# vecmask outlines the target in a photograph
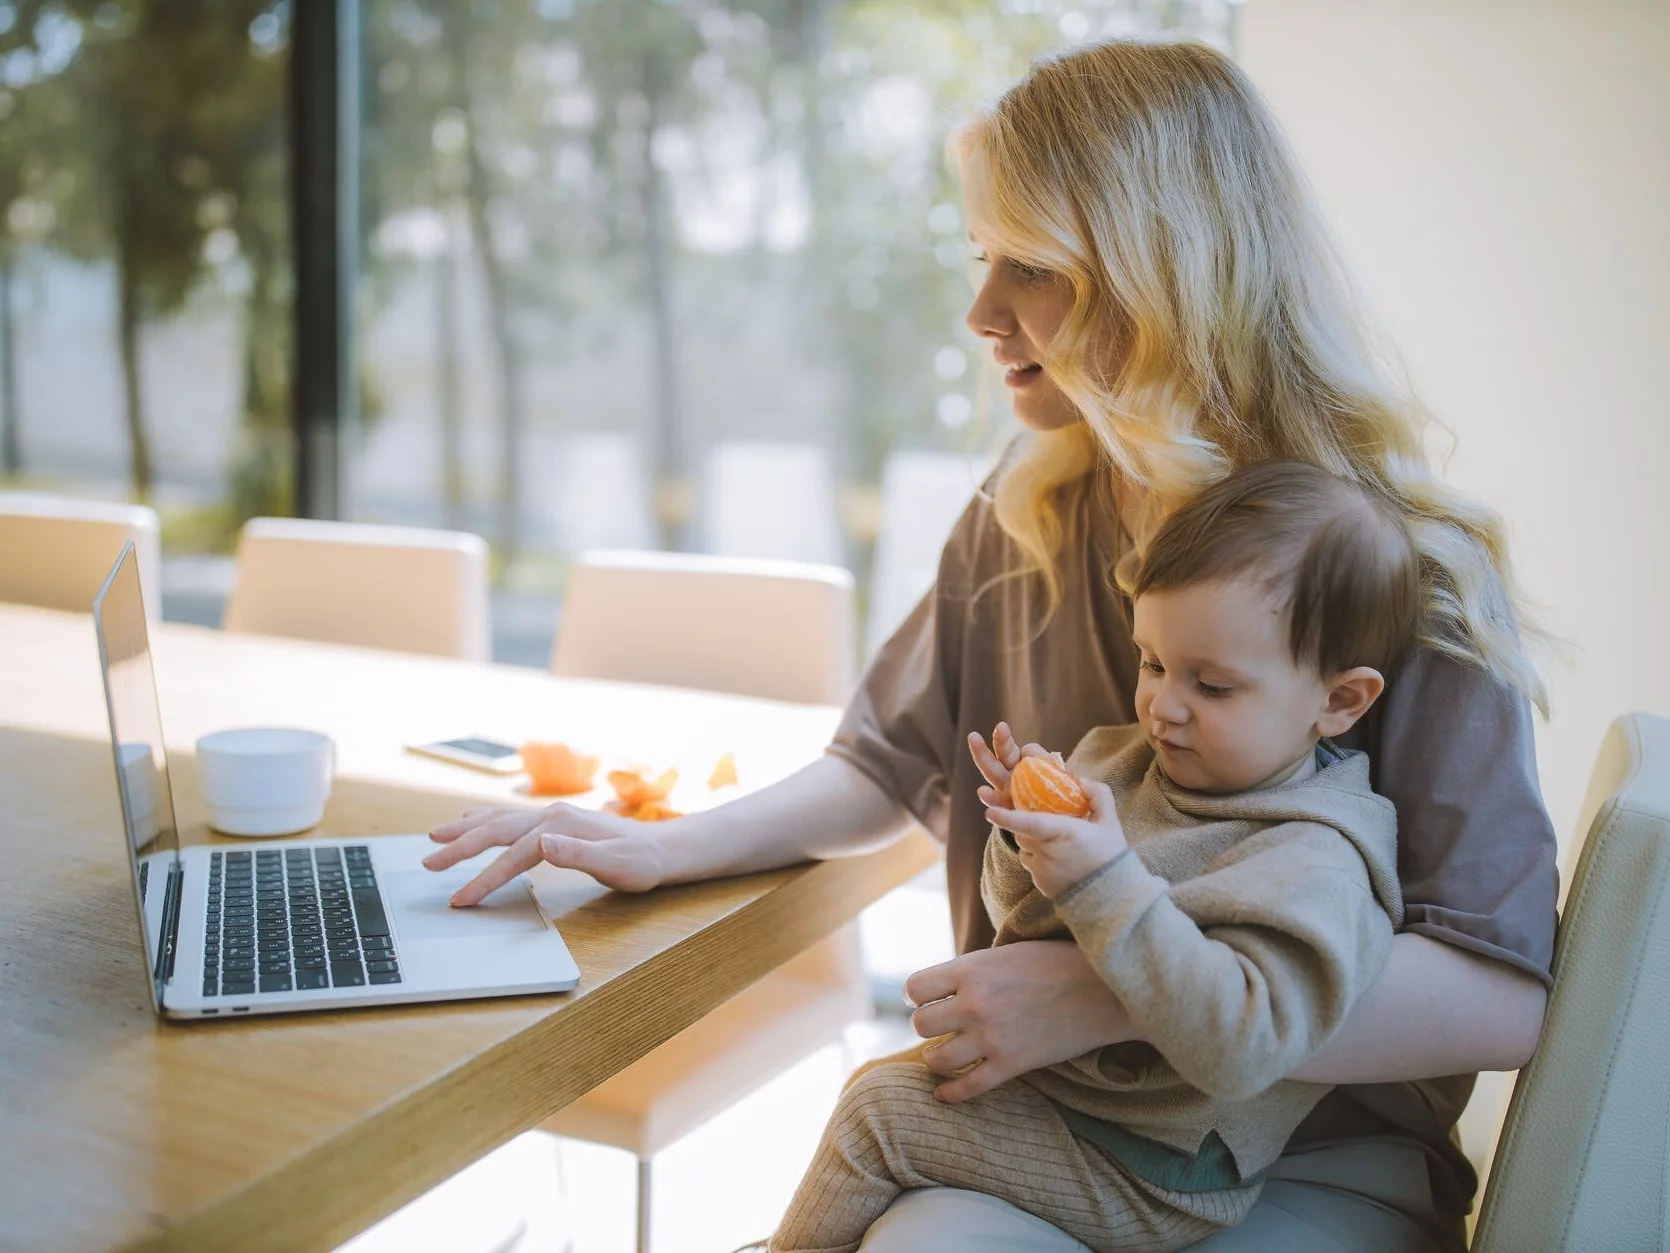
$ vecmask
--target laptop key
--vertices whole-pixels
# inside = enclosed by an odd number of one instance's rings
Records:
[[[366,965],[366,969],[371,972],[386,972],[397,969],[397,963],[392,960],[373,960],[369,956]]]
[[[296,972],[295,981],[296,990],[305,990],[322,989],[329,986],[327,973],[322,967],[317,969],[300,969]]]
[[[205,996],[214,996],[218,994],[218,986],[217,981],[213,978],[205,978],[202,993]]]
[[[263,974],[260,979],[259,988],[260,992],[269,992],[288,991],[292,990],[292,980],[288,973],[282,974]]]
[[[354,986],[362,986],[366,983],[365,975],[358,962],[333,962],[330,968],[332,985],[337,987]]]
[[[245,979],[233,980],[229,979],[222,982],[222,994],[228,996],[243,994],[251,994],[255,992],[255,984],[253,980]]]
[[[373,985],[384,984],[392,984],[401,982],[401,976],[398,970],[383,972],[373,972],[369,977],[369,983]]]

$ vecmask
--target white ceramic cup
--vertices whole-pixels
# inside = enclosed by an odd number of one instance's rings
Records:
[[[334,771],[335,751],[332,738],[321,732],[298,728],[258,727],[229,729],[204,735],[195,742],[199,779],[211,826],[221,833],[244,836],[276,836],[307,830],[321,822]]]

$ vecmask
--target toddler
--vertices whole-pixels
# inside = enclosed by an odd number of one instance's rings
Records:
[[[941,1185],[984,1191],[1038,1215],[1096,1250],[1178,1250],[1244,1218],[1258,1196],[1265,1170],[1327,1087],[1284,1078],[1321,1047],[1381,969],[1401,913],[1392,804],[1372,793],[1367,758],[1330,744],[1368,711],[1415,636],[1420,593],[1419,561],[1399,513],[1364,490],[1309,466],[1276,462],[1233,474],[1172,515],[1145,553],[1132,585],[1133,637],[1142,655],[1134,725],[1093,728],[1066,760],[1091,802],[1086,818],[1012,808],[1008,777],[1022,756],[1044,754],[1036,744],[1017,751],[1006,727],[969,743],[988,785],[980,791],[992,822],[981,885],[998,943],[1072,937],[1124,1006],[1139,1038],[1032,1072],[957,1105],[934,1099],[940,1081],[913,1052],[864,1066],[850,1081],[770,1247],[774,1250],[852,1250],[901,1189]]]

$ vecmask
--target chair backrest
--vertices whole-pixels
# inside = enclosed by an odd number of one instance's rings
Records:
[[[161,616],[160,527],[158,516],[150,507],[33,493],[0,492],[0,600],[89,613],[96,593],[127,542],[134,542],[147,617],[157,621]]]
[[[789,701],[842,704],[852,692],[855,664],[853,578],[844,568],[797,563],[656,552],[596,551],[580,554],[570,569],[550,668],[558,674],[683,686]]]
[[[488,548],[483,538],[469,533],[298,519],[256,518],[244,525],[238,544],[236,581],[226,604],[222,624],[225,630],[292,637],[483,661],[491,659]]]
[[[942,549],[957,520],[989,472],[993,458],[983,454],[972,455],[924,450],[902,450],[889,454],[882,471],[880,528],[877,537],[865,641],[866,655],[872,655],[898,627],[934,583]]]
[[[1503,1125],[1473,1248],[1493,1252],[1663,1248],[1670,1229],[1670,1066],[1664,1061],[1670,1049],[1670,720],[1635,712],[1614,722],[1603,740],[1584,810],[1593,813],[1568,892],[1554,959],[1554,984],[1538,1051],[1520,1076]]]
[[[730,556],[838,564],[843,557],[833,473],[827,451],[818,444],[741,440],[721,442],[709,452],[705,466],[701,515],[704,546],[712,552]]]

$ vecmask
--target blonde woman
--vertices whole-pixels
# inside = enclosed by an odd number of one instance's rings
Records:
[[[906,985],[942,1101],[965,1101],[1020,1074],[1140,1037],[1119,1003],[1072,942],[1040,941],[994,947],[978,886],[987,827],[968,736],[1007,722],[1023,740],[1072,745],[1093,725],[1132,721],[1139,661],[1120,584],[1167,513],[1237,467],[1274,459],[1308,462],[1362,485],[1402,512],[1421,557],[1424,604],[1419,642],[1343,744],[1369,753],[1376,790],[1396,806],[1405,919],[1383,971],[1326,1046],[1288,1077],[1337,1086],[1296,1131],[1245,1222],[1194,1247],[1211,1250],[1457,1250],[1476,1179],[1449,1137],[1478,1070],[1514,1070],[1530,1057],[1541,1026],[1555,926],[1555,842],[1535,774],[1531,709],[1544,695],[1528,658],[1499,520],[1439,484],[1423,453],[1423,416],[1377,363],[1306,188],[1264,103],[1230,60],[1201,45],[1114,42],[1081,48],[1040,64],[955,141],[973,236],[988,268],[967,320],[1004,368],[1023,433],[952,532],[934,588],[871,664],[826,755],[781,784],[703,814],[648,827],[558,804],[540,812],[481,811],[435,831],[437,870],[498,844],[510,848],[454,900],[464,906],[543,858],[629,891],[860,851],[897,836],[914,818],[944,841],[959,958],[915,974]],[[1070,1250],[1083,1246],[1045,1223],[981,1194],[934,1188],[905,1193],[870,1229],[871,1252],[980,1248]]]

